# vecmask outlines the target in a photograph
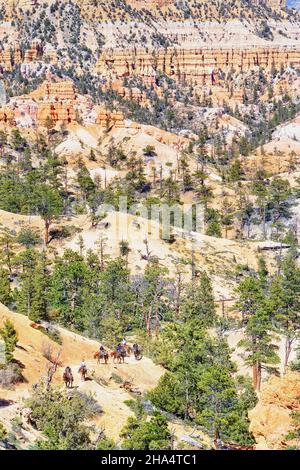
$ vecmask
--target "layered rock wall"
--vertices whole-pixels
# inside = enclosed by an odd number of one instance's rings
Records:
[[[128,77],[136,75],[142,77],[153,77],[156,73],[161,72],[177,80],[198,84],[205,83],[215,83],[219,71],[227,72],[233,69],[238,72],[242,72],[259,67],[269,70],[273,67],[300,66],[300,49],[290,48],[268,48],[236,49],[163,49],[155,51],[148,51],[144,49],[121,50],[117,49],[104,51],[100,57],[96,67],[98,73],[106,77]]]
[[[76,113],[74,107],[72,103],[67,103],[60,101],[62,102],[55,103],[43,102],[38,105],[37,117],[37,121],[39,125],[46,125],[49,118],[54,125],[58,122],[62,122],[66,124],[69,124],[76,121]]]
[[[123,128],[124,126],[124,116],[122,112],[111,112],[109,111],[105,108],[101,108],[99,111],[97,118],[96,123],[107,130],[109,130],[113,127],[119,128]]]
[[[4,71],[12,71],[15,65],[19,65],[20,64],[25,67],[35,62],[49,60],[53,64],[57,64],[57,57],[56,53],[54,49],[49,47],[45,49],[43,47],[39,42],[33,42],[29,48],[25,50],[21,51],[19,44],[15,44],[14,46],[10,47],[6,47],[2,50],[0,50],[0,68]]]

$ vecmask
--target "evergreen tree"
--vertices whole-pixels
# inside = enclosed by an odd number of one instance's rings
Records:
[[[20,313],[30,316],[32,308],[35,288],[34,285],[34,276],[38,258],[38,254],[31,248],[21,253],[16,259],[16,265],[20,267],[22,271],[20,275],[21,285],[20,289],[18,289],[16,293],[17,309]]]
[[[299,338],[300,326],[300,270],[296,263],[296,257],[292,250],[286,257],[282,264],[281,274],[280,274],[273,279],[270,290],[270,300],[275,314],[274,317],[274,323],[277,330],[280,333],[284,336],[285,340],[284,371],[288,364],[293,343]]]
[[[216,313],[215,308],[214,297],[211,282],[208,276],[205,272],[202,272],[199,281],[193,285],[188,289],[186,297],[183,303],[182,308],[183,315],[185,320],[192,319],[197,319],[200,325],[205,326],[212,326],[216,318]]]
[[[0,330],[0,335],[3,339],[5,346],[5,358],[7,363],[8,363],[12,362],[13,358],[13,353],[18,342],[18,334],[13,324],[10,320],[6,320],[3,326]]]
[[[12,293],[10,283],[9,273],[6,269],[0,268],[0,302],[7,306],[11,303],[12,299]]]
[[[265,367],[270,369],[272,365],[277,365],[279,362],[279,358],[276,352],[277,346],[273,344],[273,339],[270,332],[272,329],[270,304],[266,299],[259,306],[254,314],[249,317],[245,331],[246,339],[244,339],[239,342],[239,346],[244,347],[248,354],[246,361],[246,363],[252,367],[253,375],[253,387],[260,392],[262,376],[262,368]]]
[[[48,293],[50,277],[50,274],[47,268],[47,261],[46,254],[42,253],[39,258],[36,265],[34,272],[33,279],[33,290],[31,306],[29,317],[31,320],[36,322],[42,320],[46,320],[48,317]]]
[[[12,271],[14,255],[14,251],[16,244],[16,237],[15,233],[8,229],[8,228],[0,226],[0,246],[1,250],[0,259],[5,265],[8,269],[11,275]]]
[[[84,308],[86,299],[92,295],[91,273],[88,268],[84,260],[80,255],[73,251],[68,249],[61,258],[56,258],[50,284],[49,295],[52,311],[52,315],[57,314],[60,322],[68,326],[75,326],[81,330],[84,320],[85,308]]]
[[[44,241],[46,247],[49,242],[49,230],[52,222],[61,214],[62,208],[62,200],[60,194],[56,189],[49,186],[45,184],[39,184],[35,189],[33,194],[34,206],[38,213],[43,219],[45,224],[45,230]]]
[[[232,416],[232,412],[237,409],[238,401],[235,385],[233,380],[228,370],[222,366],[213,364],[205,369],[200,376],[197,384],[199,395],[199,410],[196,417],[196,421],[212,432],[216,440],[227,437]]]
[[[164,450],[171,447],[171,435],[168,426],[167,420],[161,413],[155,412],[149,421],[146,421],[146,419],[128,418],[128,422],[121,432],[120,437],[123,438],[122,448],[128,450]]]

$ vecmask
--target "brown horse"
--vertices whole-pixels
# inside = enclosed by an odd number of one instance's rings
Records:
[[[132,352],[132,348],[128,345],[124,345],[126,346],[123,346],[124,351],[125,350],[127,358],[128,356],[129,358]]]
[[[135,359],[137,360],[141,360],[143,356],[142,351],[139,345],[135,343],[133,346],[133,350]]]
[[[106,364],[108,363],[109,355],[106,350],[101,353],[100,351],[96,351],[93,357],[94,359],[98,359],[97,360],[98,365],[101,361],[101,359],[104,359],[104,363]]]
[[[117,359],[119,364],[120,364],[125,362],[126,352],[127,351],[123,350],[120,352],[114,351],[110,353],[110,355],[113,359],[114,364]]]
[[[87,370],[87,368],[82,366],[81,366],[78,371],[79,372],[81,376],[81,380],[84,381],[86,380]]]
[[[65,370],[63,374],[63,379],[67,388],[72,388],[73,386],[73,381],[74,381],[71,369],[68,365]]]

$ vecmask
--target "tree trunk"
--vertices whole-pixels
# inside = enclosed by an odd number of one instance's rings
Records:
[[[254,363],[252,367],[253,377],[253,387],[256,391],[257,390],[258,380],[258,372],[257,363]]]
[[[49,242],[49,235],[50,221],[46,219],[45,222],[45,231],[44,240],[45,246],[47,246]]]
[[[261,386],[261,363],[259,362],[257,362],[257,391],[260,392]]]
[[[214,442],[216,449],[217,450],[221,450],[222,445],[220,437],[220,433],[218,428],[215,428],[214,435]]]
[[[288,364],[290,355],[291,352],[293,339],[287,336],[285,340],[285,350],[284,363],[284,367],[283,372],[285,375]]]
[[[179,317],[181,300],[181,296],[182,286],[181,281],[182,283],[181,274],[182,273],[178,273],[178,277],[176,294],[175,301],[175,318],[178,319]]]
[[[152,312],[152,305],[151,305],[147,316],[146,319],[146,328],[147,336],[150,337],[151,337],[151,328]]]
[[[191,256],[192,254],[191,261],[191,279],[193,283],[195,280],[196,271],[195,266],[195,255],[194,248],[193,246],[192,251]]]
[[[185,415],[185,419],[187,420],[189,416],[189,386],[187,374],[186,372],[185,379],[185,390],[186,402]]]
[[[262,214],[263,220],[263,240],[267,239],[266,238],[266,209],[264,205],[263,208],[263,216]]]
[[[159,322],[158,307],[156,307],[155,316],[155,337],[157,338],[159,334]]]

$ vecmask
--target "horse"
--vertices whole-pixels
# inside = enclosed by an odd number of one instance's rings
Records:
[[[142,352],[139,346],[138,345],[134,345],[133,350],[134,352],[134,356],[136,360],[141,360],[143,356],[142,353]]]
[[[128,356],[129,358],[132,352],[132,348],[128,345],[124,345],[126,346],[123,346],[124,351],[125,350],[127,358]]]
[[[120,364],[125,362],[126,352],[123,348],[121,352],[115,351],[111,352],[110,356],[113,358],[113,359],[114,364],[117,359],[119,364]]]
[[[98,351],[94,354],[93,358],[98,360],[97,361],[98,365],[101,361],[103,358],[106,365],[108,363],[109,355],[106,350],[102,352]]]
[[[79,369],[79,371],[78,371],[81,375],[81,380],[84,381],[86,380],[87,370],[87,368],[83,366],[82,365]]]
[[[64,372],[63,375],[63,379],[67,388],[72,388],[73,386],[73,381],[74,381],[71,369],[68,365],[68,367],[66,367]]]

